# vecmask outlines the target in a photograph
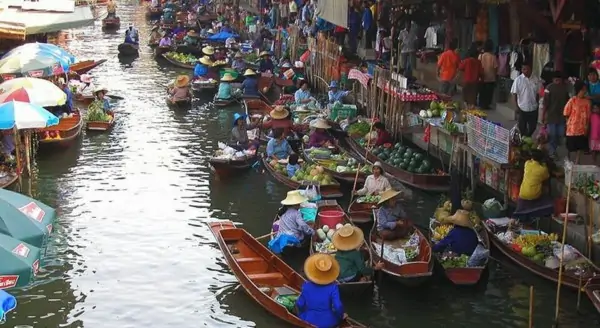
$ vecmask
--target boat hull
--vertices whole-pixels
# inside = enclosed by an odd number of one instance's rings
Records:
[[[154,56],[157,58],[162,58],[164,54],[170,51],[171,51],[171,47],[163,47],[155,46],[153,52]]]
[[[220,99],[215,97],[213,101],[214,106],[218,108],[222,108],[227,107],[231,105],[236,104],[240,101],[239,100],[238,98],[224,99]]]
[[[118,17],[114,18],[104,18],[102,21],[102,28],[105,29],[116,29],[120,27],[120,18]]]
[[[73,117],[69,118],[61,118],[58,125],[37,130],[39,146],[40,149],[56,147],[69,147],[80,137],[83,127],[83,120],[79,112],[75,112]]]
[[[595,279],[591,281],[590,281],[584,289],[586,293],[586,294],[597,310],[600,314],[600,279]]]
[[[107,61],[107,59],[102,59],[97,61],[93,60],[89,60],[83,61],[76,63],[71,66],[70,67],[70,72],[80,74],[84,74],[88,72],[98,66]]]
[[[183,100],[173,101],[172,101],[169,96],[166,101],[168,106],[172,108],[181,109],[189,109],[189,108],[191,105],[191,98],[188,98]]]
[[[243,160],[226,160],[215,158],[210,158],[209,162],[216,174],[222,177],[225,177],[237,175],[247,171],[258,161],[258,155],[254,155]]]
[[[357,223],[368,223],[373,221],[373,207],[378,207],[377,203],[358,203],[356,199],[350,204],[348,211],[348,215],[352,222]]]
[[[108,112],[107,114],[111,116],[111,119],[108,121],[87,121],[86,124],[86,130],[91,131],[103,132],[106,131],[110,130],[114,124],[115,120],[115,116],[114,112]]]
[[[162,56],[165,60],[174,66],[185,69],[192,70],[194,69],[194,65],[183,63],[176,60],[168,57],[167,55],[166,57],[166,53],[163,53]]]
[[[118,47],[118,49],[119,55],[124,56],[135,56],[139,55],[139,46],[137,45],[132,44],[128,43],[121,43]]]

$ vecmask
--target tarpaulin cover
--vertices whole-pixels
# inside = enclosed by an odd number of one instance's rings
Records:
[[[232,37],[237,38],[239,37],[239,35],[231,33],[225,32],[220,32],[208,37],[208,40],[214,41],[218,41],[223,42]]]

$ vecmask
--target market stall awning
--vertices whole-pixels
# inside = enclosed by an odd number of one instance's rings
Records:
[[[341,27],[348,28],[348,0],[329,0],[327,1],[320,1],[317,3],[318,9],[318,17],[323,19],[333,24]]]
[[[12,8],[5,9],[0,12],[0,33],[5,34],[10,34],[19,36],[23,39],[26,35],[56,32],[62,30],[79,27],[91,24],[95,21],[91,7],[75,7],[73,12],[24,11]]]

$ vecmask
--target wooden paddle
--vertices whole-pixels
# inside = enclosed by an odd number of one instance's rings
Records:
[[[379,255],[380,257],[380,261],[383,262],[384,262],[384,252],[385,240],[382,236],[381,238],[381,250]],[[374,218],[373,228],[371,229],[376,229],[378,220],[378,218],[375,211],[376,211],[377,208],[373,207],[372,209],[372,213]],[[378,283],[381,285],[383,274],[381,271],[379,274],[378,281]]]
[[[114,95],[109,95],[111,94],[107,95],[107,97],[108,97],[115,100],[124,100],[125,98],[120,96]]]
[[[277,233],[275,232],[271,232],[271,233],[260,236],[255,238],[257,241],[260,240],[264,239],[273,235]]]

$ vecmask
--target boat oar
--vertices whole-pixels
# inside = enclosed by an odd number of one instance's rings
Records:
[[[384,262],[384,251],[385,241],[383,237],[381,237],[381,248],[379,256],[379,261]],[[377,228],[378,218],[376,214],[376,209],[374,206],[372,209],[373,219],[374,217],[372,230]],[[380,270],[378,279],[378,283],[381,285],[383,274],[382,270]]]
[[[255,238],[257,240],[261,240],[271,236],[275,234],[277,232],[271,232],[271,233],[260,236]]]
[[[114,95],[109,95],[111,94],[107,95],[107,97],[108,97],[115,100],[124,100],[125,98],[120,96]]]

